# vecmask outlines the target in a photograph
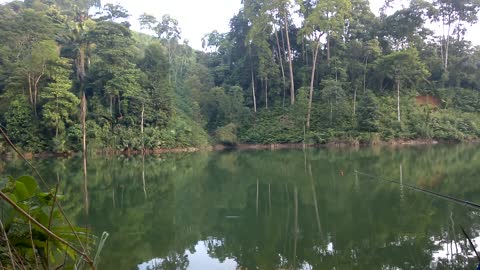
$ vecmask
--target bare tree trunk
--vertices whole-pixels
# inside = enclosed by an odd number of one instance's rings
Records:
[[[366,78],[367,70],[368,60],[368,56],[366,57],[365,58],[364,70],[363,79],[363,92],[365,95],[366,89]]]
[[[82,151],[84,156],[86,156],[87,149],[86,140],[86,122],[87,106],[87,102],[86,98],[85,93],[82,94],[81,107],[81,114],[82,132]]]
[[[124,117],[123,116],[121,109],[121,99],[120,95],[117,96],[118,98],[117,97],[118,101],[118,112],[120,116],[120,117]]]
[[[282,74],[283,90],[283,100],[282,107],[286,106],[285,105],[285,98],[286,92],[285,94],[286,88],[286,84],[285,73],[283,63],[283,58],[281,52],[278,35],[277,31],[275,31],[276,42],[278,53],[279,61],[281,69]]]
[[[293,61],[292,55],[290,42],[288,30],[288,19],[286,15],[285,16],[284,18],[285,22],[285,29],[287,44],[289,63],[290,83],[290,93],[291,97],[290,98],[291,104],[292,106],[295,102],[295,97],[294,80],[293,69],[293,65],[292,61]]]
[[[355,85],[354,92],[353,107],[353,115],[356,115],[356,106],[357,92],[357,88]]]
[[[450,39],[450,24],[448,28],[449,33],[448,33],[446,41],[445,55],[444,68],[446,72],[448,68],[449,47]]]
[[[34,113],[36,117],[37,115],[37,107],[36,109],[37,102],[37,98],[39,94],[39,89],[38,85],[40,81],[40,80],[43,76],[45,69],[45,67],[44,67],[42,72],[35,80],[33,84],[33,103]]]
[[[268,77],[266,77],[264,82],[265,84],[265,108],[268,109]]]
[[[30,102],[32,106],[32,110],[33,108],[33,98],[32,85],[32,81],[31,76],[32,75],[28,74],[28,82],[29,96]]]
[[[318,38],[317,43],[317,44],[313,53],[312,66],[311,80],[310,85],[309,98],[307,114],[306,127],[308,130],[310,127],[311,111],[313,95],[314,85],[315,74],[316,64],[318,53],[319,48],[320,44],[320,40]]]
[[[401,121],[400,110],[400,81],[398,80],[396,81],[397,89],[397,117],[399,122]]]
[[[76,65],[76,72],[77,78],[83,85],[83,83],[85,80],[86,73],[85,64],[85,50],[84,46],[80,46],[77,53],[77,59],[75,59]]]
[[[330,57],[331,59],[330,52],[330,39],[329,30],[327,33],[326,44],[327,42],[326,46],[327,44],[327,64],[330,68]]]
[[[251,71],[252,88],[252,92],[254,107],[254,112],[257,112],[256,104],[255,87],[254,77],[253,72],[253,68]]]
[[[115,97],[111,96],[110,97],[110,113],[112,117],[113,115],[113,98]]]
[[[141,120],[141,127],[142,143],[142,153],[146,152],[145,151],[144,140],[144,103],[142,103]]]

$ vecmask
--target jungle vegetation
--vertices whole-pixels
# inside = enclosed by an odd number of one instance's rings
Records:
[[[480,47],[465,39],[466,27],[478,22],[479,1],[436,0],[432,1],[411,0],[410,4],[392,13],[383,12],[378,16],[372,13],[367,0],[295,0],[244,0],[241,9],[230,19],[230,30],[224,34],[214,30],[203,37],[203,50],[194,50],[184,40],[177,20],[168,15],[158,18],[144,13],[138,20],[147,34],[131,31],[128,11],[119,5],[103,4],[98,0],[26,0],[8,2],[0,6],[0,122],[16,145],[29,152],[51,151],[62,152],[95,149],[134,150],[164,148],[198,147],[213,144],[262,143],[324,143],[337,140],[365,143],[403,139],[430,139],[456,141],[475,140],[480,136]],[[431,24],[442,25],[444,32],[437,33],[428,28]]]

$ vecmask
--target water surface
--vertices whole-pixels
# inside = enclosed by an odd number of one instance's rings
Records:
[[[83,179],[81,159],[63,159],[33,160],[41,173],[54,182],[58,175],[61,180],[61,190],[66,196],[65,209],[78,224],[88,224],[97,236],[106,230],[110,235],[103,251],[99,269],[377,269],[475,269],[475,261],[461,231],[460,225],[480,244],[480,211],[392,183],[367,176],[363,173],[416,186],[474,202],[480,202],[480,152],[477,146],[447,146],[410,147],[399,149],[324,149],[221,152],[128,157],[105,157],[89,158],[86,187]],[[2,161],[0,165],[0,175],[23,175],[26,169],[20,161]]]

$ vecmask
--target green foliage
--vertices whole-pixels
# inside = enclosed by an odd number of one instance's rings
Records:
[[[448,0],[431,3],[414,1],[389,15],[374,16],[367,0],[317,1],[255,0],[243,1],[243,9],[231,19],[228,33],[211,32],[203,38],[205,52],[196,51],[185,43],[179,43],[181,33],[176,19],[166,14],[159,19],[145,13],[140,18],[140,25],[154,35],[133,32],[126,21],[129,12],[119,5],[106,4],[100,12],[92,16],[88,12],[89,7],[100,5],[99,1],[37,1],[13,2],[0,5],[0,54],[0,124],[6,126],[15,143],[29,151],[51,150],[57,152],[78,151],[81,147],[82,135],[79,98],[85,94],[87,105],[87,139],[90,149],[114,149],[169,148],[197,146],[216,141],[226,143],[288,143],[307,142],[322,143],[336,140],[359,141],[401,139],[436,139],[471,140],[477,138],[477,115],[480,110],[479,67],[480,49],[464,39],[464,22],[477,22],[478,3],[467,1],[456,4]],[[443,101],[428,110],[414,100],[415,96],[427,93]],[[439,22],[452,31],[439,39],[426,26]],[[290,10],[298,10],[300,24],[292,22]],[[386,92],[386,88],[395,90],[396,98]],[[310,115],[309,127],[304,131],[307,115]],[[258,113],[254,112],[254,99]]]
[[[72,84],[69,78],[71,72],[68,65],[64,59],[63,62],[58,63],[58,65],[54,70],[51,76],[52,80],[45,88],[45,90],[41,95],[41,96],[45,102],[42,111],[43,121],[46,126],[54,130],[55,137],[53,142],[54,144],[53,150],[57,152],[61,152],[66,150],[64,136],[64,134],[69,125],[73,124],[72,114],[74,115],[80,102],[80,100],[71,92]]]
[[[293,109],[284,110],[280,108],[279,109],[263,110],[259,112],[251,118],[248,127],[244,129],[240,136],[241,140],[247,143],[273,144],[276,143],[299,143],[303,141],[304,137],[304,116],[303,114],[299,120]]]
[[[236,136],[237,130],[237,128],[235,124],[231,123],[227,125],[222,127],[217,128],[215,132],[215,139],[221,143],[223,144],[230,145],[235,145],[238,141],[237,134]]]
[[[26,102],[28,104],[26,97],[16,97],[9,105],[10,110],[4,114],[7,131],[12,141],[25,150],[34,152],[42,150],[45,146],[42,139],[39,126],[35,119],[31,110],[28,106],[25,106]]]
[[[375,96],[371,92],[367,92],[364,96],[362,96],[358,104],[357,117],[358,124],[358,128],[360,131],[371,132],[377,132],[379,128],[379,118],[380,118],[378,101]]]
[[[26,212],[34,219],[58,236],[67,241],[73,243],[77,241],[75,234],[76,233],[85,246],[89,249],[93,246],[94,240],[93,236],[89,235],[85,229],[79,228],[72,228],[75,232],[69,230],[68,224],[64,221],[64,217],[55,205],[55,201],[63,199],[63,196],[56,194],[54,189],[48,192],[42,192],[34,178],[29,176],[23,176],[16,179],[12,177],[4,179],[0,182],[1,190],[13,203]],[[66,255],[69,262],[72,266],[79,259],[79,255],[69,247],[57,239],[51,236],[41,228],[33,223],[16,209],[6,202],[2,202],[3,215],[2,220],[10,248],[14,250],[22,261],[21,264],[34,265],[36,261],[40,261],[44,263],[52,262],[56,264],[57,259]],[[1,265],[10,265],[12,258],[2,250],[0,257]]]

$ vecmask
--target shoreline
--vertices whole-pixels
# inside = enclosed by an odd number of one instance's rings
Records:
[[[244,143],[233,145],[229,145],[219,144],[200,147],[191,147],[163,148],[140,150],[127,149],[123,150],[118,150],[106,148],[93,151],[94,155],[107,156],[124,155],[129,156],[145,154],[150,155],[156,155],[170,153],[191,153],[204,151],[209,152],[236,150],[272,150],[293,149],[314,148],[323,149],[343,148],[388,147],[426,146],[431,145],[436,145],[471,144],[475,144],[480,142],[479,140],[461,141],[438,140],[428,139],[407,140],[402,139],[397,140],[383,141],[376,143],[361,143],[357,141],[346,141],[338,140],[323,144],[286,143],[262,144],[248,144]],[[82,152],[70,152],[58,153],[46,151],[37,153],[27,152],[23,153],[26,159],[39,158],[65,158],[81,156]],[[13,152],[0,154],[0,157],[12,158],[17,154]]]

